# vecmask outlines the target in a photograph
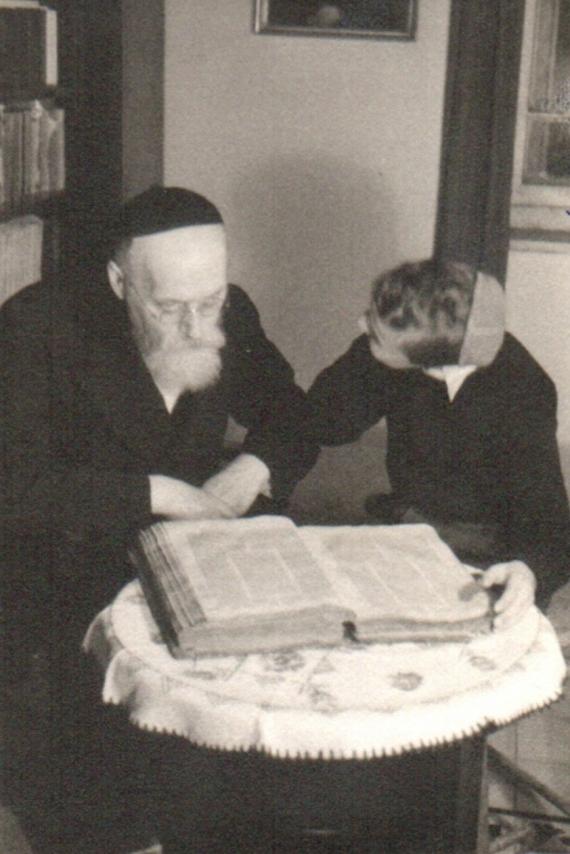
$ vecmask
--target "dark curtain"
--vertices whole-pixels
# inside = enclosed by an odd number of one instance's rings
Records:
[[[525,0],[452,0],[437,225],[436,230],[435,255],[464,261],[494,275],[504,283],[507,264],[509,236],[509,214],[520,55]]]

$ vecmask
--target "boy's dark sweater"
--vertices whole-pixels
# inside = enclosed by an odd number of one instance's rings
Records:
[[[399,501],[440,522],[466,522],[499,525],[505,550],[495,559],[523,559],[538,576],[537,600],[543,604],[567,579],[570,566],[570,517],[556,440],[556,390],[550,378],[514,336],[507,334],[502,347],[492,364],[469,375],[451,402],[445,384],[419,369],[397,370],[384,366],[371,355],[367,336],[358,337],[346,353],[318,376],[309,393],[312,416],[306,437],[326,446],[355,441],[364,431],[386,416],[388,430],[387,466],[393,492]]]

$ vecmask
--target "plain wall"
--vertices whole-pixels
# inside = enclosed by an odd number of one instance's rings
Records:
[[[565,468],[570,484],[570,254],[558,252],[534,251],[510,251],[507,281],[507,326],[530,351],[555,382],[558,393],[558,436],[563,456],[568,461]]]
[[[267,332],[295,366],[298,378],[304,386],[357,335],[356,321],[365,304],[371,279],[380,271],[401,261],[431,255],[436,212],[449,11],[449,0],[421,0],[416,41],[259,35],[252,32],[253,0],[165,0],[165,182],[202,191],[220,207],[226,221],[230,252],[230,279],[244,286],[258,305]]]

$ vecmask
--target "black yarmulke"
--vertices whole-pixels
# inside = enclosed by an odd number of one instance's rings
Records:
[[[182,227],[213,224],[224,224],[221,215],[217,209],[209,200],[197,193],[183,188],[153,186],[147,190],[127,201],[120,209],[111,224],[109,236],[111,244],[116,246],[124,240],[171,230]]]

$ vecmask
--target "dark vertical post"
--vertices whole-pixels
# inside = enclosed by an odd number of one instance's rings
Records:
[[[466,261],[504,280],[508,255],[510,199],[520,57],[525,0],[497,0],[493,3],[483,0],[452,0],[438,208],[435,247],[435,255]]]
[[[486,736],[477,736],[459,742],[459,762],[457,786],[455,844],[453,854],[488,854],[489,846],[488,812],[487,805],[486,748]]]
[[[66,13],[62,16],[61,48],[62,88],[65,96],[67,142],[66,147],[67,185],[62,254],[71,284],[82,279],[84,272],[100,268],[100,240],[109,212],[128,196],[163,180],[163,138],[164,0],[58,0],[58,7]]]
[[[161,184],[163,180],[164,68],[164,0],[122,0],[123,26],[123,67],[122,71],[123,113],[122,190],[125,198],[144,190],[152,184]]]
[[[122,42],[121,9],[119,0],[98,0],[96,4],[79,0],[61,0],[66,12],[62,22],[66,29],[62,36],[62,68],[66,115],[66,204],[62,251],[64,265],[73,282],[81,278],[82,270],[89,266],[93,248],[99,238],[101,227],[110,208],[121,200],[122,174],[122,111],[121,66]]]

